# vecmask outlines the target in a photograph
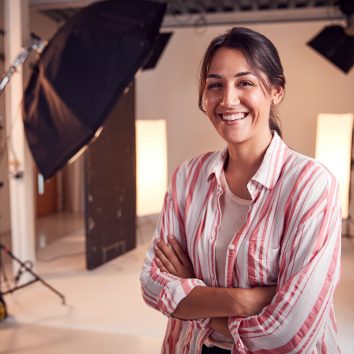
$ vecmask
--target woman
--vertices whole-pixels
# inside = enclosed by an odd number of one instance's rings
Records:
[[[281,139],[275,109],[284,96],[285,80],[281,63],[276,49],[272,43],[261,34],[245,28],[234,28],[225,34],[215,38],[208,47],[201,66],[199,93],[199,107],[204,111],[219,134],[227,142],[224,151],[204,154],[184,163],[174,172],[157,227],[153,244],[147,254],[141,275],[143,295],[145,302],[170,317],[162,351],[168,353],[339,353],[332,301],[339,274],[341,219],[337,182],[329,172],[316,161],[290,150]]]

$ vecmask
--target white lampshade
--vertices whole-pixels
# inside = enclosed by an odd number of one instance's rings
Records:
[[[165,120],[136,120],[136,142],[137,164],[137,215],[140,216],[160,213],[161,210],[167,186],[167,149],[166,126]]]
[[[353,114],[321,114],[318,115],[317,126],[316,149],[316,158],[326,166],[333,174],[337,179],[339,183],[343,219],[347,219],[349,215],[349,190],[350,180],[351,158],[352,145],[353,123]]]

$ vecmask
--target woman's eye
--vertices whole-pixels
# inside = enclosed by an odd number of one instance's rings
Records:
[[[249,81],[241,81],[239,84],[239,86],[243,87],[248,86],[254,86],[253,82]]]
[[[219,83],[211,83],[207,85],[207,88],[208,90],[213,89],[217,89],[223,86]]]

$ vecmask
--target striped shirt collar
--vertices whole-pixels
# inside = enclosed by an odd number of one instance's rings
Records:
[[[262,162],[259,168],[253,177],[252,177],[250,182],[256,182],[260,184],[269,189],[274,188],[279,177],[281,172],[284,161],[284,153],[287,148],[285,144],[279,136],[276,131],[272,131],[273,137],[269,146],[268,147]],[[225,161],[228,155],[228,150],[226,146],[217,156],[213,164],[210,168],[208,175],[208,182],[215,176],[220,185],[221,174],[224,167]]]

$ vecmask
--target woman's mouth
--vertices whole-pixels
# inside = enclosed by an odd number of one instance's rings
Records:
[[[227,122],[236,121],[240,121],[245,119],[248,115],[249,114],[244,112],[242,113],[230,113],[218,114],[218,115],[222,120]]]

